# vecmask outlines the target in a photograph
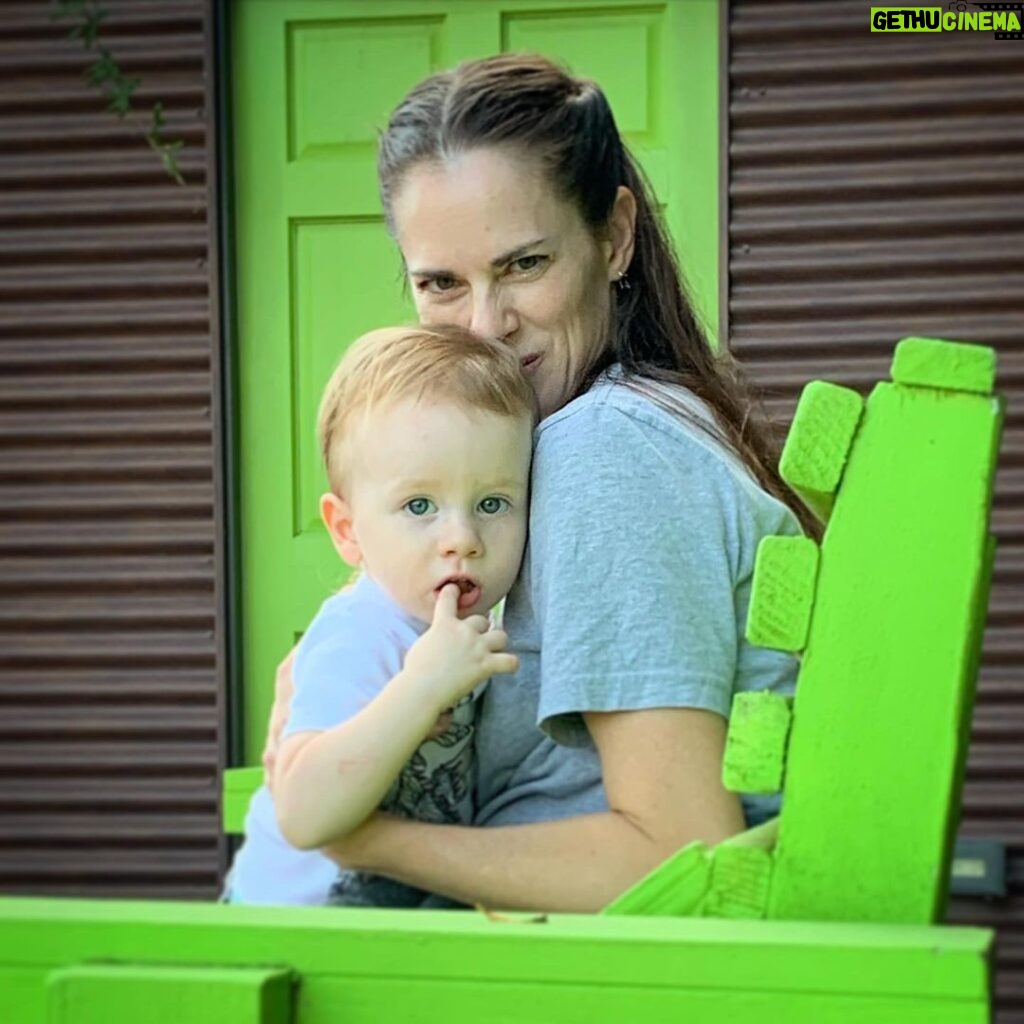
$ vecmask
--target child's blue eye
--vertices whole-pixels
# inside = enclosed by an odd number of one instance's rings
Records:
[[[429,499],[423,498],[414,498],[406,503],[405,507],[413,516],[423,516],[429,514],[433,508],[433,504]]]
[[[497,514],[507,508],[510,504],[507,499],[494,496],[488,496],[481,500],[479,504],[479,508],[484,514],[491,515]]]

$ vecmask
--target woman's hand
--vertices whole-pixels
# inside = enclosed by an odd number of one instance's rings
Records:
[[[401,824],[401,820],[380,812],[375,812],[342,839],[335,840],[319,851],[345,869],[358,871],[367,870],[380,859],[380,849],[387,844],[391,833],[395,831],[394,826]]]
[[[262,762],[264,769],[264,781],[268,788],[272,788],[272,781],[279,751],[281,734],[288,718],[291,703],[294,693],[293,665],[297,647],[293,647],[276,670],[274,700],[269,720],[267,736],[262,756]]]

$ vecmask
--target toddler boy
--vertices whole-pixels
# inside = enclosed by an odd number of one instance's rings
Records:
[[[340,557],[362,571],[355,585],[326,600],[298,645],[294,665],[295,690],[271,782],[254,795],[246,820],[246,837],[229,876],[227,900],[234,903],[331,904],[374,906],[419,906],[426,893],[377,876],[341,870],[316,849],[349,833],[377,809],[438,824],[472,821],[474,692],[490,675],[517,671],[517,658],[506,651],[507,635],[490,625],[486,615],[508,592],[518,571],[526,536],[529,467],[536,401],[511,348],[453,327],[384,328],[361,337],[345,354],[326,387],[317,429],[331,490],[321,498],[321,516]]]

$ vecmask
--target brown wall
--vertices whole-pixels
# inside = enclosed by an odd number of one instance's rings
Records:
[[[214,142],[210,12],[205,1],[102,0],[109,13],[99,36],[128,76],[141,79],[135,102],[145,112],[158,100],[168,113],[167,138],[183,140],[184,188],[170,180],[138,129],[118,120],[83,75],[90,61],[79,42],[66,38],[70,23],[50,20],[54,5],[39,0],[4,4],[0,45],[0,892],[202,898],[215,895],[223,854],[216,813],[221,741],[220,524],[217,473],[218,360],[212,150]]]
[[[893,344],[903,336],[920,335],[989,343],[999,352],[998,390],[1009,400],[993,521],[999,544],[965,794],[962,835],[1000,839],[1008,847],[1010,895],[990,904],[964,899],[954,901],[952,919],[999,926],[998,997],[1001,1024],[1024,1020],[1024,202],[1024,41],[997,41],[981,32],[883,36],[868,32],[870,5],[859,0],[817,0],[807,3],[731,0],[727,5],[727,303],[730,345],[769,393],[771,409],[786,420],[805,381],[820,377],[867,391],[876,380],[887,378]]]

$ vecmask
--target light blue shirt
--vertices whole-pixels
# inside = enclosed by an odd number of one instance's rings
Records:
[[[353,717],[375,698],[402,667],[406,653],[428,625],[409,615],[368,576],[362,575],[353,588],[326,599],[299,644],[294,665],[295,692],[282,738],[306,731],[324,731]],[[321,905],[327,902],[329,891],[339,876],[339,866],[319,852],[295,850],[281,835],[271,795],[263,786],[251,800],[245,824],[245,840],[235,859],[228,884],[232,903]],[[452,725],[443,736],[424,741],[380,805],[395,813],[424,820],[468,822],[471,818],[473,701],[467,701],[455,708]]]

